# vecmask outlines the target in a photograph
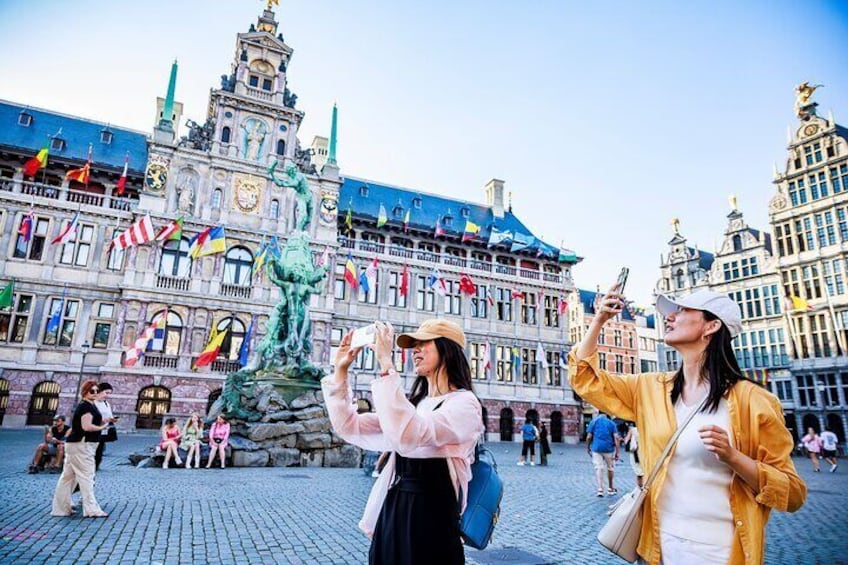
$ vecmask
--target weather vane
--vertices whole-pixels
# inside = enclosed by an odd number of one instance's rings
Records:
[[[678,218],[677,217],[673,217],[671,223],[673,227],[674,231],[676,235],[679,235],[679,226],[680,222]]]

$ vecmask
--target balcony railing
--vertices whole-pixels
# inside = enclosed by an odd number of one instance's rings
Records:
[[[181,278],[158,275],[156,282],[156,288],[183,291],[188,291],[190,286],[190,278]]]
[[[211,369],[212,372],[216,372],[229,374],[230,373],[237,372],[240,368],[239,361],[232,361],[225,359],[217,359],[212,362]]]
[[[498,264],[494,266],[495,273],[513,276],[517,275],[517,270],[515,267],[504,265]]]
[[[177,369],[178,356],[158,354],[154,353],[147,353],[142,357],[144,366],[154,368]]]
[[[392,256],[405,258],[410,259],[413,257],[413,250],[408,248],[394,245],[389,247],[389,255]]]
[[[220,295],[228,297],[250,299],[252,295],[252,286],[246,286],[231,284],[222,284],[220,288]]]
[[[273,101],[273,93],[249,87],[246,87],[246,91],[249,96],[262,100],[269,101]]]
[[[66,201],[70,203],[98,207],[106,207],[114,210],[131,211],[139,201],[130,198],[113,196],[79,190],[37,182],[8,179],[3,179],[0,183],[0,191],[18,193],[30,196],[55,200]]]
[[[440,255],[429,251],[418,250],[415,256],[417,260],[434,263],[440,262]]]
[[[360,250],[373,253],[385,253],[385,244],[376,242],[366,241],[360,241],[359,246]]]
[[[467,266],[467,260],[463,258],[458,257],[449,255],[445,257],[444,262],[447,266],[448,265],[464,268]]]
[[[492,272],[492,264],[474,260],[470,261],[470,267],[473,269],[479,270],[487,272]]]
[[[528,278],[534,280],[539,280],[540,276],[540,272],[526,269],[520,269],[520,273],[519,273],[522,278]]]

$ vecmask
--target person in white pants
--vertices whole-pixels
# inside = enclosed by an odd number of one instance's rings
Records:
[[[54,492],[51,515],[55,517],[65,517],[73,515],[72,495],[75,486],[78,482],[81,491],[84,517],[108,517],[107,513],[102,510],[97,501],[94,494],[95,454],[102,430],[108,427],[110,421],[104,422],[94,403],[99,391],[96,381],[88,380],[81,386],[81,400],[73,414],[70,433],[66,438],[64,468]]]

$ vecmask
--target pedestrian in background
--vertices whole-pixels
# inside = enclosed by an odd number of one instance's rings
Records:
[[[99,391],[96,381],[88,380],[81,385],[81,401],[75,408],[71,422],[71,429],[65,440],[65,458],[64,467],[54,492],[51,516],[64,517],[73,515],[72,496],[74,486],[78,484],[82,495],[83,517],[108,517],[107,513],[102,510],[94,495],[95,454],[101,431],[107,428],[110,422],[104,420],[94,404]]]
[[[539,432],[530,416],[527,416],[524,424],[522,427],[522,450],[520,458],[517,464],[521,466],[525,465],[526,458],[529,452],[529,464],[534,467],[535,447],[535,443],[539,436]]]
[[[743,376],[733,351],[732,339],[742,331],[741,310],[726,294],[703,290],[676,300],[660,294],[655,307],[665,320],[665,343],[679,352],[683,363],[677,372],[618,375],[600,369],[596,344],[605,323],[622,313],[625,304],[615,284],[602,300],[580,346],[569,355],[569,380],[575,392],[588,402],[619,417],[636,422],[640,436],[640,458],[645,469],[652,469],[678,426],[697,410],[689,425],[682,430],[673,451],[651,487],[642,507],[643,521],[637,552],[643,561],[652,565],[704,564],[759,565],[764,559],[766,523],[771,510],[795,511],[803,505],[807,491],[792,462],[793,439],[785,425],[781,403],[773,394]]]
[[[587,451],[592,459],[596,481],[598,486],[596,496],[604,497],[604,489],[603,474],[605,468],[607,472],[608,485],[607,494],[612,495],[619,493],[614,486],[614,466],[619,457],[619,447],[616,426],[603,412],[599,412],[597,416],[591,421],[587,430]]]
[[[838,437],[831,431],[830,427],[825,427],[825,431],[820,436],[822,447],[822,457],[832,465],[829,472],[834,473],[838,465],[837,457]]]
[[[99,391],[95,405],[105,421],[114,422],[118,420],[114,416],[111,406],[108,400],[113,388],[108,382],[103,382],[98,384]],[[95,470],[99,470],[105,450],[105,443],[117,441],[117,432],[114,423],[110,423],[108,427],[101,432],[95,455]]]
[[[548,430],[545,423],[543,421],[539,430],[540,456],[540,464],[543,466],[547,466],[547,455],[551,454],[551,451],[548,438]]]
[[[638,429],[634,422],[628,422],[628,429],[623,441],[624,446],[629,455],[630,464],[636,478],[637,487],[643,486],[644,471],[641,465],[638,452],[639,446],[639,436]]]
[[[813,427],[809,427],[806,435],[801,440],[802,443],[807,450],[808,455],[812,462],[814,472],[820,472],[820,464],[819,459],[822,449],[822,444],[821,439]]]
[[[373,350],[381,368],[380,376],[371,383],[375,412],[358,414],[348,379],[348,369],[362,348],[351,348],[352,331],[342,339],[335,361],[335,374],[322,379],[322,390],[333,428],[342,438],[363,448],[390,452],[386,465],[373,486],[359,527],[372,538],[368,561],[371,565],[460,564],[466,562],[459,527],[459,518],[465,507],[475,445],[482,431],[482,408],[472,389],[471,371],[465,352],[466,336],[456,323],[441,319],[425,320],[416,332],[397,336],[397,346],[411,350],[417,376],[407,397],[402,380],[394,368],[393,356],[394,336],[390,323],[377,322]]]

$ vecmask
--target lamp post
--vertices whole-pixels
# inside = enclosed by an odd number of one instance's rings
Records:
[[[89,351],[91,346],[87,340],[81,346],[82,357],[80,367],[76,392],[76,397],[79,398],[84,370],[86,356]]]
[[[827,400],[825,380],[824,376],[820,376],[817,384],[817,388],[820,393],[822,405],[822,417],[824,424],[821,431],[824,431],[824,429],[827,425]]]

